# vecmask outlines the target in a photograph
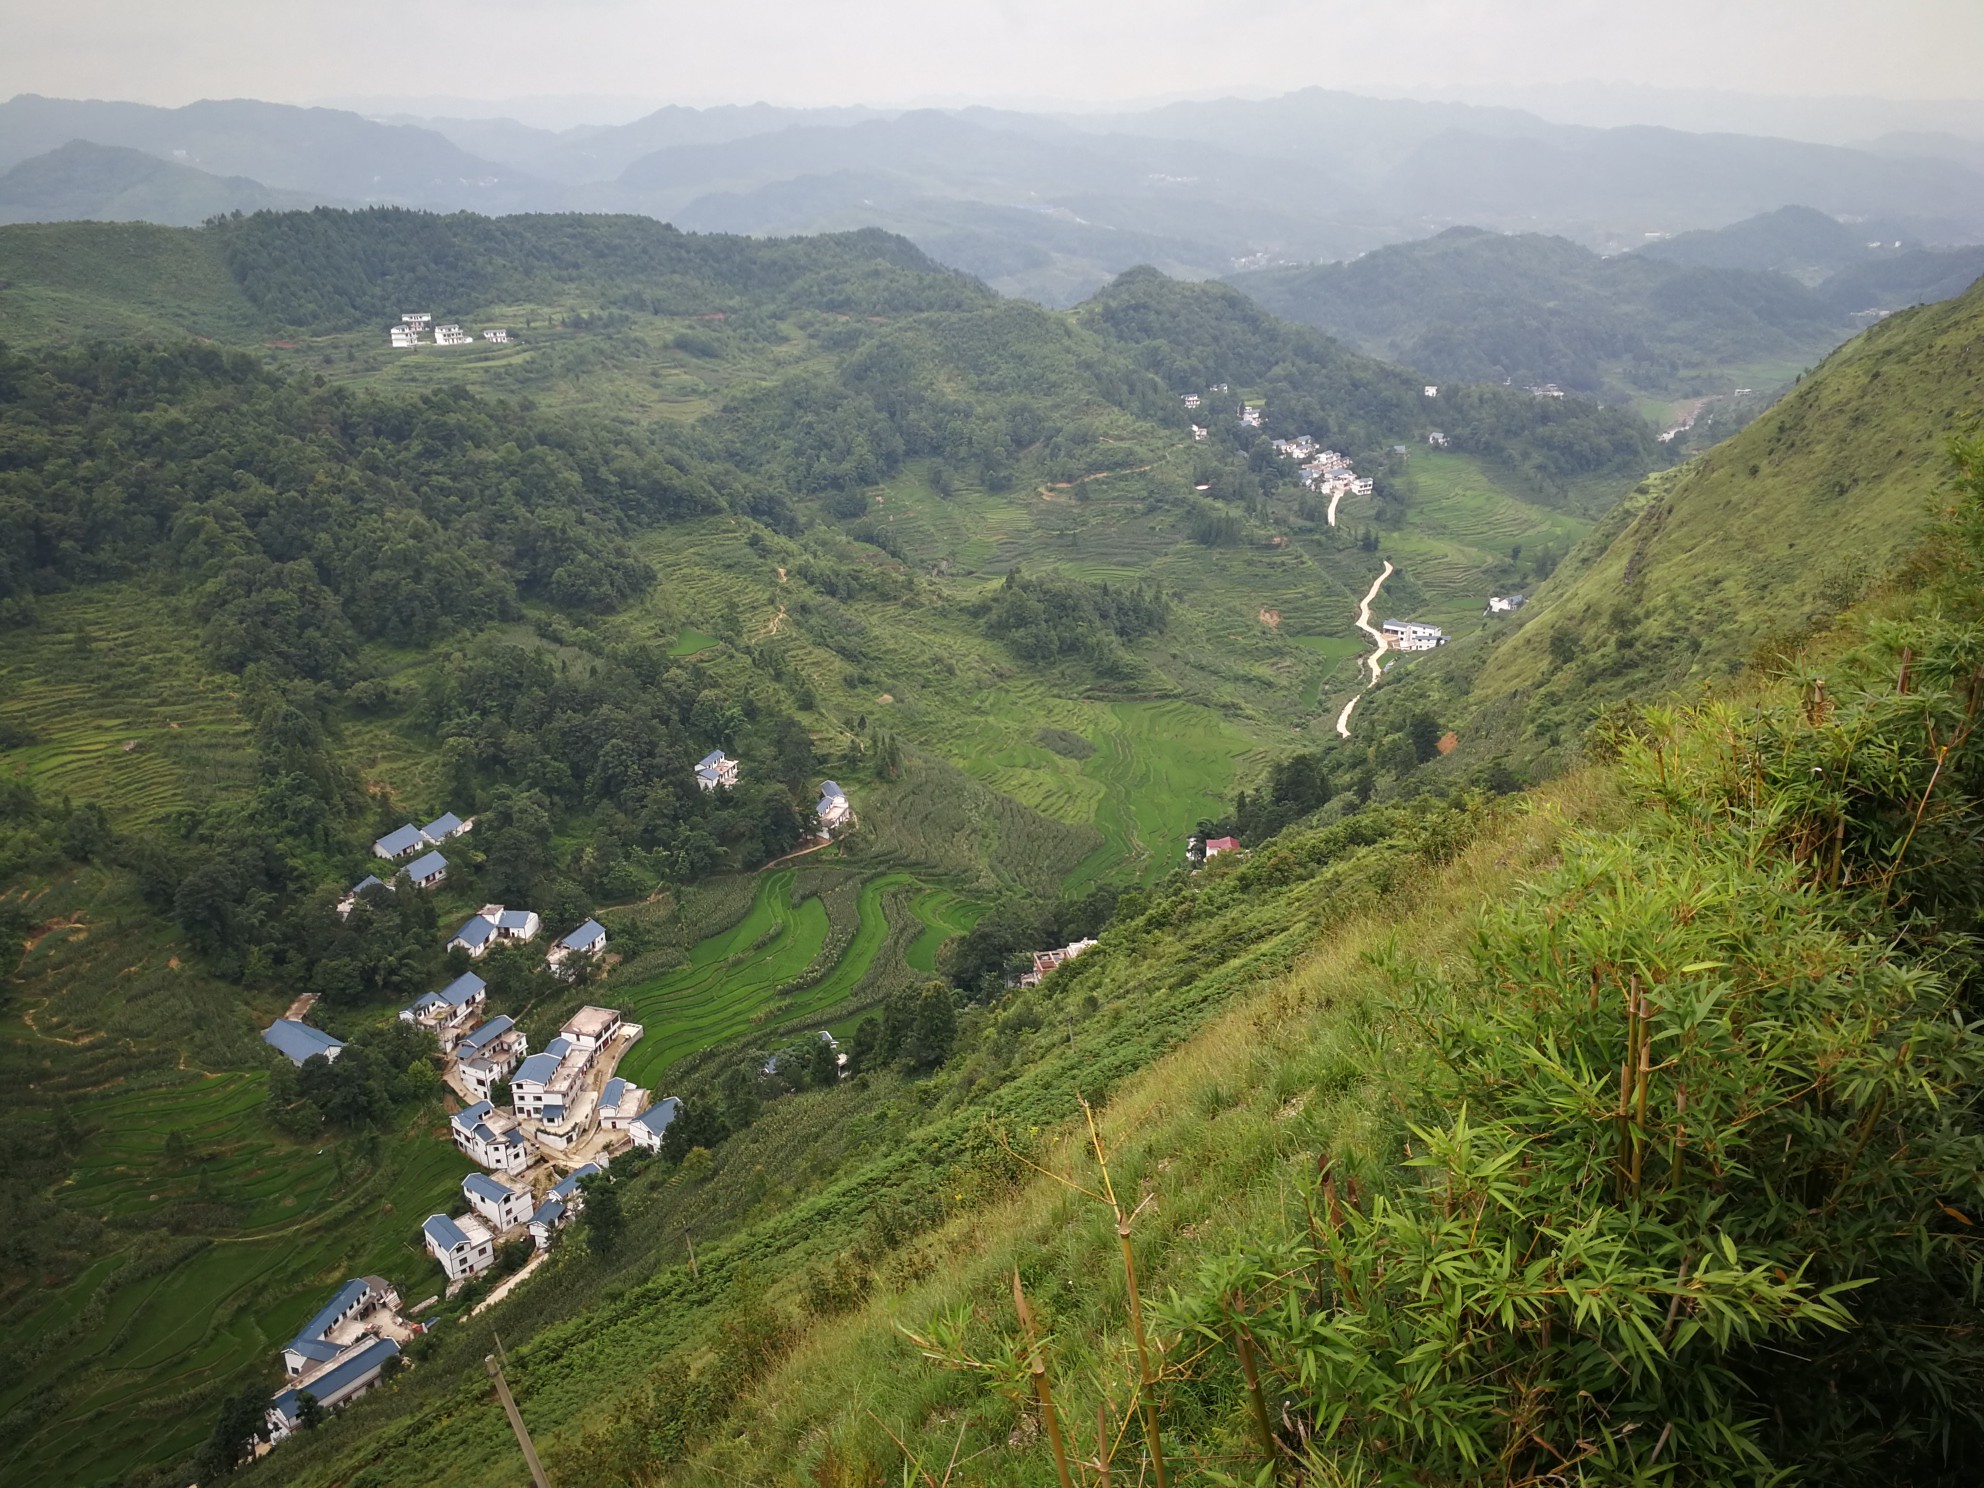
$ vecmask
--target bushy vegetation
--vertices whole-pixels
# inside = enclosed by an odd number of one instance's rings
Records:
[[[1068,658],[1082,659],[1109,675],[1121,671],[1125,664],[1119,646],[1158,633],[1168,624],[1171,606],[1160,590],[1145,584],[1122,588],[1046,575],[1026,576],[1016,567],[979,607],[987,633],[1002,639],[1021,659],[1040,662]]]

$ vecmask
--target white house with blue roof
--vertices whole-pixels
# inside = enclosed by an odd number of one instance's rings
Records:
[[[263,1040],[300,1067],[313,1057],[322,1057],[334,1063],[343,1049],[343,1042],[298,1020],[278,1019],[263,1033]]]
[[[307,1391],[325,1411],[335,1410],[364,1392],[378,1380],[390,1361],[400,1357],[400,1346],[391,1338],[369,1338],[365,1343],[315,1377],[293,1385],[274,1396],[265,1412],[265,1424],[270,1442],[279,1442],[296,1429],[301,1413],[301,1395]]]
[[[502,905],[492,904],[484,906],[456,932],[447,944],[449,949],[461,949],[477,959],[501,941],[528,941],[534,939],[541,928],[541,919],[534,911],[509,909]]]
[[[659,1150],[667,1129],[681,1112],[682,1104],[678,1098],[670,1096],[655,1104],[630,1123],[626,1130],[635,1145],[649,1151]]]
[[[851,817],[851,806],[842,788],[835,781],[827,780],[822,783],[820,796],[816,806],[816,814],[822,831],[830,834],[844,826]]]
[[[473,818],[465,821],[451,812],[446,812],[420,829],[421,835],[428,843],[437,846],[448,840],[465,834],[473,829],[474,822]]]
[[[446,879],[449,865],[444,855],[437,851],[429,851],[410,863],[402,870],[417,888],[426,889],[436,887]]]
[[[394,1315],[401,1301],[395,1288],[382,1278],[371,1276],[348,1280],[327,1304],[314,1315],[285,1346],[283,1353],[285,1372],[291,1380],[303,1379],[338,1358],[369,1333],[368,1320],[381,1311]]]
[[[738,781],[738,761],[727,757],[721,749],[711,752],[698,762],[694,772],[699,786],[704,791],[733,787]]]
[[[362,897],[369,891],[376,888],[389,892],[393,892],[393,885],[382,880],[375,875],[368,874],[351,887],[338,901],[336,911],[341,919],[348,919],[350,915]]]
[[[450,1119],[451,1135],[459,1149],[479,1166],[497,1171],[516,1173],[528,1166],[530,1155],[515,1115],[495,1108],[486,1098],[454,1114]]]
[[[488,1100],[495,1085],[509,1076],[528,1051],[528,1038],[508,1015],[498,1015],[463,1038],[456,1049],[456,1072],[464,1089],[478,1100]]]
[[[604,1171],[601,1163],[589,1162],[575,1169],[551,1188],[543,1202],[529,1218],[529,1228],[538,1248],[545,1249],[549,1247],[553,1233],[583,1211],[584,1199],[580,1186],[584,1179]]]
[[[373,842],[374,854],[389,861],[397,861],[410,855],[430,844],[419,828],[408,822]]]
[[[547,953],[547,964],[562,975],[570,974],[563,968],[569,959],[595,960],[604,954],[607,942],[607,932],[597,920],[589,918],[577,928],[553,944]]]
[[[597,1113],[599,1126],[605,1131],[619,1131],[627,1129],[646,1108],[649,1097],[648,1091],[621,1077],[616,1076],[607,1080],[601,1090]]]
[[[400,1020],[441,1031],[458,1028],[473,1018],[486,1002],[486,983],[474,973],[464,973],[437,991],[429,991],[399,1011]]]
[[[527,1221],[534,1207],[529,1188],[515,1189],[484,1173],[474,1171],[462,1179],[462,1191],[472,1210],[500,1233]]]
[[[423,1222],[422,1231],[428,1250],[442,1266],[451,1283],[458,1283],[489,1268],[494,1262],[495,1238],[486,1225],[475,1215],[452,1216],[434,1213]]]

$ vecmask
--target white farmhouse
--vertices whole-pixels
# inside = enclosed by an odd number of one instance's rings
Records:
[[[528,1038],[508,1015],[498,1015],[463,1038],[456,1050],[456,1072],[464,1089],[481,1101],[488,1101],[496,1084],[507,1078],[528,1052]]]
[[[398,1343],[390,1338],[369,1336],[336,1361],[314,1375],[287,1388],[275,1395],[266,1409],[264,1423],[270,1442],[280,1442],[297,1428],[301,1414],[301,1395],[307,1391],[324,1411],[335,1410],[373,1386],[391,1361],[401,1356]]]
[[[321,1057],[334,1063],[344,1048],[342,1042],[329,1035],[298,1020],[278,1019],[263,1033],[263,1040],[300,1067],[313,1057]]]
[[[663,1099],[634,1120],[626,1129],[634,1145],[650,1151],[659,1150],[667,1129],[681,1112],[682,1107],[679,1099],[671,1096]]]
[[[458,1148],[473,1161],[484,1168],[511,1173],[520,1172],[529,1164],[529,1152],[516,1119],[511,1113],[497,1110],[487,1099],[483,1099],[450,1117],[451,1134]]]
[[[390,328],[390,336],[391,346],[395,349],[408,349],[422,344],[422,331],[418,327],[406,325],[397,325]]]
[[[505,328],[488,328],[482,333],[484,340],[495,343],[506,343],[510,340],[509,331]]]
[[[533,1208],[532,1196],[528,1188],[513,1188],[484,1173],[474,1172],[465,1176],[462,1181],[463,1194],[473,1211],[500,1233],[527,1221]]]
[[[1428,431],[1426,438],[1427,445],[1437,448],[1448,448],[1451,442],[1449,436],[1441,430]]]
[[[374,841],[373,849],[376,856],[392,861],[396,861],[408,857],[430,843],[420,829],[408,823]]]
[[[429,992],[400,1010],[399,1019],[434,1031],[445,1049],[452,1046],[486,1002],[486,986],[481,978],[472,973],[464,973],[438,991]]]
[[[417,888],[425,889],[435,887],[446,879],[448,870],[448,861],[439,851],[429,851],[409,864],[403,871]]]
[[[851,806],[842,788],[832,780],[822,782],[820,797],[816,805],[816,814],[822,831],[830,834],[844,827],[851,818]]]
[[[293,1381],[308,1377],[340,1357],[371,1330],[373,1317],[382,1312],[389,1315],[396,1313],[400,1303],[398,1292],[383,1278],[370,1276],[347,1281],[326,1306],[320,1309],[285,1346],[282,1354],[286,1376]]]
[[[597,1113],[599,1128],[608,1131],[626,1130],[646,1108],[649,1097],[648,1091],[623,1078],[616,1076],[606,1081],[600,1093]]]
[[[737,761],[726,756],[722,750],[714,750],[697,763],[695,773],[699,787],[705,791],[733,787],[737,783],[739,765]]]
[[[541,928],[541,918],[533,911],[507,909],[503,904],[484,905],[447,943],[449,949],[462,949],[475,958],[481,957],[494,945],[503,941],[528,941],[535,938]]]
[[[1391,649],[1406,652],[1430,651],[1450,640],[1440,627],[1421,623],[1386,620],[1380,627]]]
[[[547,953],[547,963],[555,970],[562,969],[569,958],[584,961],[595,960],[604,954],[607,941],[606,930],[595,920],[589,918],[573,931],[556,942]],[[561,970],[561,975],[570,974]]]
[[[528,1222],[531,1233],[539,1249],[549,1248],[553,1233],[583,1211],[584,1201],[581,1184],[584,1179],[604,1171],[600,1163],[588,1162],[574,1170],[550,1189],[545,1200],[531,1216]]]
[[[435,344],[439,346],[456,346],[470,344],[473,338],[458,325],[437,326],[434,332]]]
[[[423,1222],[422,1229],[428,1250],[440,1262],[451,1283],[458,1283],[489,1268],[494,1263],[494,1236],[479,1218],[468,1214],[458,1219],[434,1213]]]
[[[383,881],[375,875],[368,875],[351,887],[337,903],[336,911],[341,919],[347,919],[360,900],[374,888],[390,892],[394,891],[393,885]]]
[[[1490,596],[1485,613],[1492,614],[1512,613],[1522,608],[1526,603],[1526,596],[1519,593],[1506,596]]]

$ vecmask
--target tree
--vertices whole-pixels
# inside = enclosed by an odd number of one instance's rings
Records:
[[[618,1191],[609,1175],[599,1172],[581,1180],[580,1191],[584,1198],[582,1210],[585,1219],[588,1251],[595,1256],[603,1258],[610,1255],[618,1245],[623,1225],[623,1216]]]
[[[948,1058],[954,1045],[957,1031],[955,1002],[950,988],[942,982],[932,982],[925,985],[917,999],[909,1032],[903,1048],[904,1059],[913,1069],[926,1070],[937,1068]]]
[[[252,1385],[224,1401],[213,1431],[195,1459],[194,1474],[200,1482],[231,1474],[264,1430],[266,1395],[260,1387]]]
[[[300,1428],[306,1430],[315,1430],[325,1418],[326,1412],[314,1394],[307,1390],[299,1393],[297,1401],[297,1423]]]

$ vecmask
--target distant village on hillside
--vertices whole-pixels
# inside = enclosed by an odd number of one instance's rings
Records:
[[[418,1316],[505,1261],[517,1267],[478,1306],[492,1305],[546,1260],[559,1233],[584,1211],[588,1183],[609,1181],[613,1159],[631,1150],[657,1152],[684,1104],[674,1095],[658,1099],[615,1071],[646,1030],[613,1007],[582,1005],[540,1052],[532,1052],[525,1032],[507,1014],[487,1015],[488,986],[481,976],[467,970],[398,1010],[398,1020],[431,1033],[442,1058],[442,1079],[459,1107],[448,1119],[453,1145],[477,1168],[461,1180],[459,1205],[421,1221],[420,1237],[445,1279],[442,1291],[406,1310],[395,1285],[376,1275],[349,1280],[282,1350],[285,1385],[268,1403],[264,1422],[269,1447],[402,1368],[402,1345],[426,1330]],[[371,873],[350,887],[334,905],[340,919],[384,895],[437,888],[451,868],[440,848],[472,832],[476,821],[446,811],[423,826],[406,823],[373,841],[372,855],[394,867],[387,879]],[[486,903],[451,933],[446,948],[475,961],[499,945],[532,943],[544,928],[536,911]],[[307,996],[263,1033],[264,1041],[299,1068],[311,1060],[338,1061],[345,1044],[302,1019],[313,999]],[[548,946],[544,959],[547,972],[565,981],[606,966],[608,931],[590,917]],[[824,780],[815,810],[823,844],[854,824],[853,811],[840,785]],[[739,762],[716,749],[696,764],[694,777],[703,791],[729,790],[739,781]],[[843,1070],[848,1062],[829,1033],[821,1032]]]
[[[446,346],[461,346],[473,344],[475,337],[457,324],[434,325],[431,313],[413,312],[402,315],[399,323],[389,328],[391,344],[394,349],[406,349],[425,345]],[[508,343],[511,338],[506,328],[488,328],[481,333],[483,341],[493,343]]]

